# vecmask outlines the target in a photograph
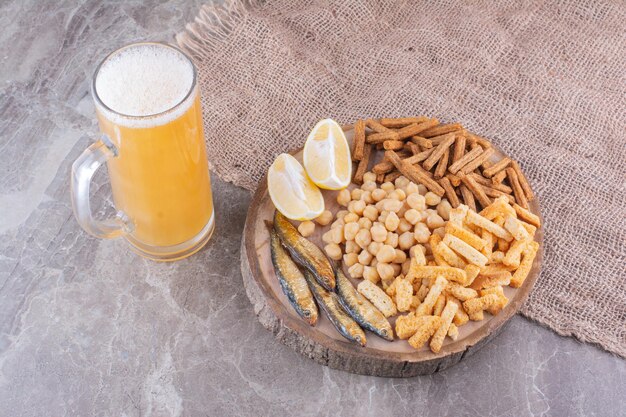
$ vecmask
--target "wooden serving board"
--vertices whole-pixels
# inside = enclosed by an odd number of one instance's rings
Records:
[[[268,194],[266,177],[258,185],[248,211],[241,246],[241,269],[246,292],[262,325],[273,333],[278,340],[302,354],[326,366],[358,374],[392,377],[406,377],[437,372],[457,363],[483,346],[499,333],[512,316],[518,311],[526,299],[538,277],[543,256],[543,227],[537,230],[535,238],[541,245],[528,278],[519,289],[505,288],[505,294],[510,300],[506,307],[496,316],[486,313],[483,321],[475,322],[471,321],[459,328],[459,336],[456,342],[447,337],[440,352],[436,354],[428,350],[428,344],[420,350],[415,350],[404,340],[387,341],[366,330],[367,346],[362,347],[343,338],[334,328],[324,313],[320,310],[320,319],[315,327],[310,326],[298,316],[281,290],[271,260],[269,244],[269,234],[263,221],[273,219],[274,207]],[[337,191],[323,190],[327,208],[334,213],[339,209],[336,199]],[[316,232],[309,238],[323,248],[321,235],[331,227],[316,225]],[[539,205],[537,199],[529,204],[531,211],[539,216]],[[498,150],[493,160],[499,160],[504,156]],[[301,151],[292,154],[301,161]]]

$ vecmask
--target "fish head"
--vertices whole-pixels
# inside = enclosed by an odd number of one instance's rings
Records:
[[[317,322],[318,316],[317,312],[313,311],[309,309],[306,309],[302,311],[303,317],[306,320],[309,325],[314,326]]]

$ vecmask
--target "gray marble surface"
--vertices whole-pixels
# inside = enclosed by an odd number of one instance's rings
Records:
[[[250,193],[213,178],[218,226],[210,245],[193,257],[173,264],[157,264],[135,257],[121,241],[97,241],[80,230],[72,215],[68,189],[70,164],[87,145],[96,128],[88,85],[94,66],[106,52],[134,40],[169,40],[197,11],[200,1],[76,1],[6,0],[0,3],[0,138],[0,416],[212,416],[303,415],[560,416],[626,416],[626,362],[594,347],[564,338],[521,317],[515,317],[501,335],[481,351],[449,370],[430,376],[399,380],[352,375],[320,366],[280,345],[257,322],[243,289],[239,266],[239,245]],[[103,212],[109,203],[106,175],[99,175],[95,198]]]

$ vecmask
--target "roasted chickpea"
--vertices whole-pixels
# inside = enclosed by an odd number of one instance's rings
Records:
[[[406,220],[405,218],[401,218],[400,221],[397,231],[399,233],[403,233],[413,229],[413,225]]]
[[[387,235],[387,237],[384,243],[393,247],[394,248],[396,248],[398,245],[398,241],[399,237],[398,234],[397,234],[393,232],[388,232]]]
[[[441,197],[434,193],[429,191],[424,195],[426,203],[429,206],[434,206],[438,205],[441,201]]]
[[[343,242],[344,238],[344,234],[343,232],[344,226],[336,226],[338,227],[331,228],[331,241],[336,244],[340,244]]]
[[[410,270],[410,260],[406,259],[402,264],[402,268],[401,272],[406,276]]]
[[[364,191],[359,188],[356,188],[351,191],[351,199],[356,201],[360,199],[363,192]]]
[[[354,241],[350,240],[345,242],[345,253],[354,253],[358,254],[359,253],[361,249],[359,245]]]
[[[369,219],[365,217],[359,219],[358,223],[361,229],[365,229],[369,230],[372,226],[373,222]]]
[[[403,218],[407,210],[410,208],[406,203],[405,201],[400,209],[397,213],[397,214],[399,218]]]
[[[361,216],[366,205],[365,201],[359,200],[352,200],[348,205],[348,210],[352,213],[356,214],[359,216]]]
[[[419,223],[415,225],[414,230],[414,237],[417,242],[422,244],[427,243],[430,236],[430,231],[425,223]]]
[[[325,245],[324,249],[326,253],[331,259],[336,260],[340,260],[342,257],[342,253],[341,249],[338,244],[332,243]]]
[[[410,231],[406,231],[399,236],[398,243],[400,248],[404,250],[409,250],[413,245],[415,241],[414,237],[414,233]]]
[[[332,220],[333,218],[332,212],[329,210],[324,210],[315,220],[319,225],[324,226],[328,225]]]
[[[374,223],[374,224],[370,230],[371,234],[372,240],[376,242],[384,242],[387,236],[387,230],[383,224],[376,222],[378,223]]]
[[[378,262],[376,269],[380,278],[384,281],[391,280],[394,276],[394,269],[391,265],[386,263]]]
[[[351,277],[355,278],[359,278],[363,277],[364,267],[364,266],[359,263],[355,263],[350,267],[348,268],[348,272]]]
[[[380,281],[380,278],[378,273],[376,267],[370,266],[365,266],[364,269],[363,274],[363,278],[376,284]]]
[[[378,252],[383,245],[383,243],[379,242],[371,242],[368,246],[368,252],[375,256],[376,256]]]
[[[426,194],[428,190],[427,189],[423,184],[418,184],[418,190],[419,194],[424,195]]]
[[[411,258],[415,257],[414,252],[417,251],[421,251],[423,255],[426,252],[424,246],[417,244],[418,245],[414,245],[409,251],[410,255]]]
[[[400,220],[395,212],[390,212],[388,216],[386,218],[384,222],[385,226],[388,231],[395,232],[399,226]]]
[[[400,210],[403,206],[403,201],[396,200],[387,198],[389,199],[384,200],[383,208],[387,211],[399,212]]]
[[[404,251],[399,249],[395,249],[395,254],[394,258],[392,262],[398,264],[402,264],[405,260],[406,262],[407,257]]]
[[[376,257],[379,262],[388,263],[392,262],[395,257],[395,250],[392,246],[388,245],[383,245],[378,252],[376,256]]]
[[[362,193],[361,200],[367,204],[369,204],[373,203],[373,200],[371,196],[371,192],[369,191],[365,191]]]
[[[378,211],[375,206],[371,205],[367,205],[369,206],[366,206],[363,212],[363,216],[371,221],[376,221],[376,220],[378,216]]]
[[[370,191],[370,192],[376,189],[377,187],[377,183],[376,185],[375,179],[372,181],[365,181],[365,179],[364,178],[364,182],[361,188],[364,191]]]
[[[351,195],[349,190],[347,189],[342,189],[337,195],[337,203],[341,206],[347,206],[351,199]]]
[[[378,202],[386,198],[387,194],[385,190],[379,188],[374,190],[371,193],[372,199],[376,202]]]
[[[452,207],[448,200],[446,199],[442,199],[440,203],[437,206],[437,212],[445,221],[449,220],[450,214]]]
[[[394,190],[395,188],[394,184],[390,182],[386,182],[382,184],[379,187],[388,193]]]
[[[406,194],[404,190],[400,189],[393,190],[395,191],[390,192],[388,198],[394,199],[395,200],[404,201],[406,198]]]
[[[377,219],[379,221],[377,222],[385,223],[386,220],[389,214],[389,212],[385,210],[383,210],[379,215]]]
[[[433,230],[444,226],[445,222],[442,217],[437,214],[432,214],[426,219],[426,223],[429,229]]]
[[[358,255],[355,253],[346,253],[343,257],[343,262],[348,268],[357,263],[358,261]]]
[[[411,208],[404,213],[404,217],[411,225],[415,225],[416,224],[422,220],[422,217],[419,211],[415,209]]]
[[[298,227],[298,230],[302,236],[307,237],[311,236],[315,230],[315,224],[311,221],[302,221]]]
[[[323,234],[322,237],[322,241],[325,243],[332,243],[332,229]]]
[[[376,174],[372,172],[368,171],[363,175],[363,179],[364,183],[370,182],[374,182],[375,184],[376,178]]]
[[[443,240],[443,236],[444,238],[446,232],[445,231],[445,227],[440,227],[435,229],[434,229],[432,233],[437,235],[441,237]]]
[[[354,222],[353,222],[346,224],[344,227],[344,239],[347,241],[354,240],[360,228],[359,224]]]
[[[361,251],[359,255],[358,256],[358,262],[365,266],[370,264],[374,256],[370,253],[367,251]]]
[[[331,229],[331,230],[338,227],[343,227],[345,223],[343,218],[339,218],[333,222],[330,227]]]
[[[356,222],[359,220],[359,216],[357,214],[350,212],[343,217],[344,224],[353,223],[351,222]]]
[[[362,229],[357,232],[357,234],[355,238],[355,243],[361,248],[365,249],[371,242],[372,241],[370,231],[369,229]]]
[[[426,206],[425,197],[418,193],[413,193],[408,195],[406,200],[409,207],[416,210],[421,211],[426,209]]]
[[[402,176],[400,176],[394,181],[396,189],[399,188],[406,187],[409,183],[410,182],[406,177]]]
[[[413,182],[410,182],[406,187],[405,191],[407,195],[407,196],[413,193],[419,193],[419,189],[417,185]]]

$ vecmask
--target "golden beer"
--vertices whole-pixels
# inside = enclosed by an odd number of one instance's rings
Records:
[[[140,254],[156,260],[172,260],[187,256],[200,249],[209,238],[214,228],[214,212],[203,130],[201,106],[195,70],[190,60],[178,49],[159,43],[141,43],[127,46],[109,55],[97,69],[94,77],[93,91],[99,125],[107,148],[111,153],[106,159],[115,205],[119,212],[117,220],[123,231],[117,231],[110,236],[97,229],[98,224],[80,224],[98,237],[112,237],[123,235]]]

